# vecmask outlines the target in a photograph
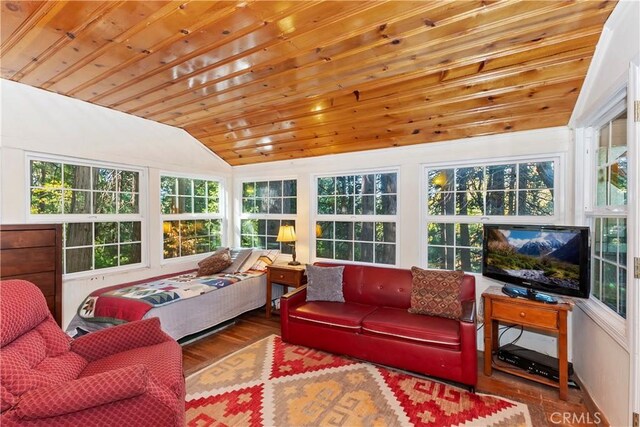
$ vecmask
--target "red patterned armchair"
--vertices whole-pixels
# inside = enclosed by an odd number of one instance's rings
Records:
[[[43,295],[37,287],[29,282],[20,280],[0,281],[0,386],[1,414],[0,423],[4,426],[164,426],[180,426],[184,424],[184,407],[185,387],[180,346],[160,329],[159,319],[155,318],[126,324],[92,333],[74,340],[62,332],[49,312]]]

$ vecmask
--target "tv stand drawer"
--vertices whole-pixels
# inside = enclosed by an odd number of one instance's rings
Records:
[[[532,326],[540,328],[546,328],[554,330],[558,329],[558,315],[556,310],[547,310],[543,308],[534,307],[523,304],[515,304],[499,301],[494,301],[492,305],[492,314],[493,318],[503,321]]]

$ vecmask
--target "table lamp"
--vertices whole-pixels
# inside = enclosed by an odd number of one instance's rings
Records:
[[[288,243],[292,246],[292,261],[287,264],[291,265],[300,265],[300,263],[296,261],[296,253],[295,246],[296,236],[294,226],[290,225],[282,225],[279,229],[278,235],[276,239],[277,242]]]

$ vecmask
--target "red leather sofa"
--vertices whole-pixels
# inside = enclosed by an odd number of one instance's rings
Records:
[[[357,265],[315,263],[319,266],[333,266],[344,265],[343,282],[344,303],[319,301],[306,302],[306,287],[301,287],[281,297],[281,333],[284,341],[327,351],[465,384],[473,390],[477,382],[477,358],[475,304],[475,278],[469,274],[463,277],[461,297],[463,316],[458,320],[409,313],[412,278],[411,270]]]
[[[185,387],[180,346],[160,329],[160,324],[157,318],[134,322],[106,329],[72,340],[58,327],[48,309],[44,296],[34,284],[21,280],[0,281],[0,368],[1,426],[183,426]]]

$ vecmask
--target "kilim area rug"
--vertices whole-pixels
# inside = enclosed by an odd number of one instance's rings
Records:
[[[188,377],[186,381],[187,387],[186,416],[188,426],[274,426],[278,427],[299,426],[439,426],[532,426],[527,405],[488,395],[473,394],[461,389],[423,378],[307,348],[286,343],[274,335],[255,343]]]

